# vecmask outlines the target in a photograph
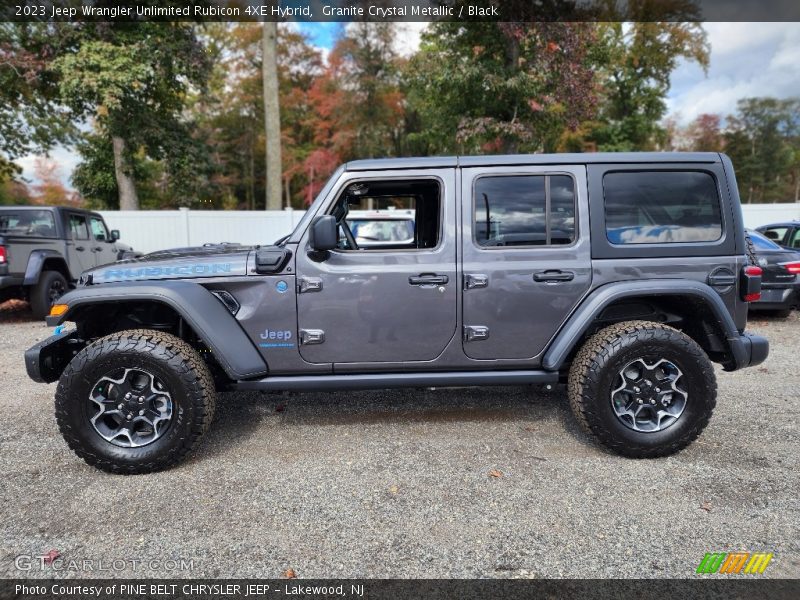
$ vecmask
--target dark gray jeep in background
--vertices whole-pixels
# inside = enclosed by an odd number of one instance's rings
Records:
[[[53,308],[48,321],[59,333],[25,352],[28,375],[38,382],[58,381],[55,404],[59,427],[70,447],[88,463],[115,473],[142,473],[173,466],[195,447],[213,419],[216,390],[337,390],[406,387],[566,383],[570,404],[582,427],[606,447],[628,457],[659,457],[677,452],[694,440],[708,423],[716,402],[715,361],[728,371],[759,364],[768,356],[768,340],[746,333],[748,303],[759,297],[761,271],[748,251],[732,164],[726,156],[714,153],[626,153],[385,159],[350,162],[337,170],[294,231],[271,246],[198,249],[163,253],[90,270]],[[413,235],[389,238],[379,245],[360,245],[348,214],[399,209],[413,218]]]
[[[0,208],[0,302],[15,296],[29,300],[35,317],[43,318],[49,313],[52,303],[74,285],[83,271],[135,255],[130,247],[119,242],[119,231],[109,230],[100,214],[72,207],[10,206]]]

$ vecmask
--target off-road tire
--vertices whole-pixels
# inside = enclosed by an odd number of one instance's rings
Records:
[[[571,408],[583,430],[605,447],[621,455],[633,458],[652,458],[670,455],[682,450],[698,437],[709,421],[716,403],[717,386],[713,366],[702,348],[692,339],[680,331],[661,323],[642,321],[629,321],[612,325],[601,330],[587,340],[577,354],[571,366],[568,379],[568,394]],[[623,424],[612,408],[611,393],[620,369],[630,361],[645,356],[665,358],[677,365],[685,377],[688,396],[683,412],[673,424],[659,431],[648,432],[634,431]]]
[[[118,332],[97,340],[80,351],[71,361],[60,378],[55,395],[55,407],[58,426],[69,447],[88,464],[108,472],[120,474],[137,474],[153,472],[174,466],[196,447],[213,420],[216,396],[213,380],[208,368],[200,356],[188,343],[170,334],[152,330],[141,329]],[[111,371],[122,367],[146,369],[164,382],[172,397],[173,407],[172,420],[163,435],[150,444],[137,447],[119,447],[101,437],[90,421],[87,405],[88,397],[96,381]]]
[[[51,306],[57,298],[51,295],[60,289],[62,294],[68,292],[68,283],[65,277],[58,271],[45,270],[41,272],[38,282],[30,289],[29,298],[33,314],[36,319],[44,319],[50,312]]]

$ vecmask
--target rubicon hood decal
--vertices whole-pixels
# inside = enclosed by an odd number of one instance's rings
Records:
[[[93,270],[83,275],[82,279],[92,284],[151,279],[155,280],[189,278],[226,277],[240,275],[246,275],[247,252],[237,254],[228,254],[199,258],[195,257],[189,260],[168,260],[110,264]]]

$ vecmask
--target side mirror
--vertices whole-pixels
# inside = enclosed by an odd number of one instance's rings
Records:
[[[110,231],[111,240],[112,242],[116,241],[120,239],[120,231],[115,229]]]
[[[310,244],[312,249],[316,251],[328,251],[336,248],[338,241],[338,229],[335,217],[332,215],[324,215],[316,217],[312,222],[310,233]]]

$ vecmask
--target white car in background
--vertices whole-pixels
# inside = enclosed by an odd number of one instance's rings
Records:
[[[347,216],[347,223],[359,247],[365,247],[395,246],[406,244],[413,244],[415,235],[415,211],[408,209],[390,209],[386,210],[350,210]]]

